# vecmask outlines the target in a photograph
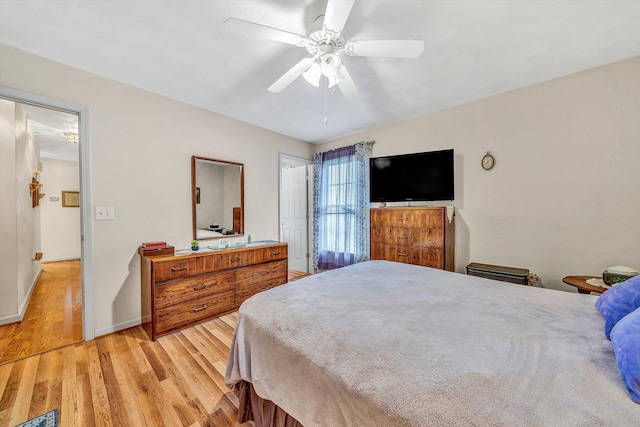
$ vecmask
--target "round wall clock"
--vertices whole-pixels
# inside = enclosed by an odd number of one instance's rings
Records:
[[[492,169],[495,163],[495,160],[493,156],[488,152],[483,156],[481,163],[482,167],[486,170],[488,170]]]

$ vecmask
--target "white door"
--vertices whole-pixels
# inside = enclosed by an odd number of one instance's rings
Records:
[[[288,265],[289,269],[303,272],[308,272],[308,230],[307,226],[308,222],[307,213],[307,166],[303,165],[294,167],[283,167],[282,171],[281,208],[281,240],[288,243],[289,256],[288,261]]]

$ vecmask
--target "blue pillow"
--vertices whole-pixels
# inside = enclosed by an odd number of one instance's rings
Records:
[[[615,324],[628,314],[640,307],[640,275],[637,275],[615,286],[601,295],[597,300],[595,305],[602,315],[605,321],[605,336],[610,340],[610,334]]]
[[[617,363],[625,384],[631,395],[632,400],[637,403],[640,403],[640,309],[636,309],[633,313],[629,314],[617,323],[611,332],[611,340],[615,352]]]

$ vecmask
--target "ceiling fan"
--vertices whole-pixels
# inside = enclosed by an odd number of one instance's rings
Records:
[[[338,86],[346,98],[352,98],[358,94],[357,87],[338,55],[343,52],[350,56],[387,57],[404,58],[418,58],[424,50],[424,40],[355,40],[345,41],[341,34],[352,8],[355,0],[328,0],[322,24],[318,29],[321,16],[316,21],[316,26],[307,37],[253,22],[230,17],[225,22],[225,27],[229,30],[252,36],[278,41],[306,49],[311,56],[302,59],[271,85],[268,90],[275,93],[280,92],[301,75],[313,86],[318,87],[322,76],[327,78],[327,88]]]

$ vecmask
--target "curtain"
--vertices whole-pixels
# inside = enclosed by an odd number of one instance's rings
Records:
[[[374,141],[361,143],[321,153],[314,153],[314,263],[316,270],[329,270],[364,261],[369,259],[369,161]]]

